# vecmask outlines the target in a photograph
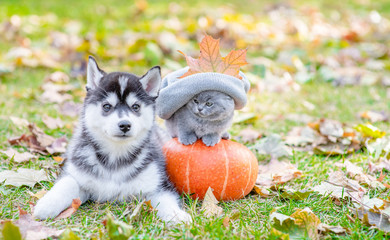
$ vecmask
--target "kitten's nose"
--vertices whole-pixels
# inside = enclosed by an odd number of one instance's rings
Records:
[[[131,125],[129,121],[123,120],[122,122],[121,120],[118,124],[120,130],[125,133],[129,131],[131,127]]]
[[[198,110],[200,113],[203,109],[203,106],[198,106]]]

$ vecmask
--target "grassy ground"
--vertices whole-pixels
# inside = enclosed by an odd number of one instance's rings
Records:
[[[345,227],[351,230],[349,234],[340,236],[331,233],[323,237],[327,239],[386,239],[386,233],[366,226],[359,220],[351,221],[347,216],[352,214],[347,204],[336,205],[331,199],[313,193],[306,200],[285,200],[278,196],[266,199],[254,194],[237,201],[220,203],[226,216],[238,211],[241,215],[230,223],[230,227],[223,227],[223,217],[211,218],[204,217],[200,210],[200,202],[183,197],[186,210],[193,216],[194,222],[188,226],[180,225],[168,228],[157,218],[155,213],[145,208],[133,219],[129,220],[127,215],[122,214],[127,210],[131,211],[137,206],[136,202],[117,204],[98,204],[90,202],[81,206],[79,210],[70,218],[55,221],[47,220],[44,224],[59,229],[69,228],[83,239],[104,236],[103,221],[110,212],[115,218],[130,224],[134,229],[133,239],[177,238],[194,239],[240,239],[245,238],[266,239],[270,230],[269,215],[276,207],[280,213],[290,215],[298,208],[310,207],[322,222]],[[74,20],[82,24],[78,35],[88,36],[89,32],[95,32],[94,39],[104,39],[100,42],[103,49],[90,48],[79,50],[84,54],[92,53],[100,58],[108,70],[130,71],[140,74],[144,72],[154,63],[153,57],[148,59],[118,60],[103,50],[110,48],[109,36],[119,35],[128,30],[153,34],[166,28],[175,32],[166,26],[157,26],[150,23],[151,19],[162,17],[166,20],[176,14],[185,24],[187,28],[179,32],[188,32],[188,40],[182,46],[196,51],[196,33],[204,31],[197,28],[199,16],[205,15],[217,6],[228,5],[238,13],[262,14],[264,8],[273,4],[250,1],[247,7],[237,1],[229,3],[222,1],[209,1],[184,2],[180,4],[178,12],[172,9],[176,7],[167,1],[150,1],[145,11],[132,2],[117,0],[104,4],[93,1],[43,1],[3,0],[0,12],[0,19],[5,20],[16,14],[27,17],[35,14],[41,16],[51,13],[57,16],[54,20],[42,21],[31,32],[27,30],[21,35],[31,40],[31,48],[49,45],[48,34],[52,31],[71,31],[66,26]],[[314,81],[301,85],[301,91],[290,90],[283,92],[260,91],[253,90],[250,94],[248,107],[242,112],[251,112],[258,116],[255,120],[234,125],[231,131],[232,135],[238,135],[239,131],[251,125],[262,134],[278,133],[283,136],[295,126],[304,125],[284,118],[289,113],[307,114],[315,118],[331,118],[353,126],[363,121],[356,116],[358,112],[368,110],[390,110],[390,102],[387,97],[387,89],[380,85],[335,87],[330,83],[315,79]],[[41,86],[46,75],[56,70],[70,71],[72,61],[64,61],[59,68],[17,66],[10,73],[0,74],[0,150],[6,150],[9,146],[7,139],[26,133],[26,129],[20,129],[13,124],[8,116],[17,116],[35,123],[48,134],[57,137],[65,136],[70,138],[76,118],[60,116],[66,124],[64,128],[53,130],[47,129],[42,121],[42,115],[58,116],[56,104],[41,102],[38,97],[42,94]],[[28,187],[18,188],[0,185],[0,219],[17,219],[19,215],[17,205],[29,211],[29,203],[37,200],[28,193],[51,188],[60,165],[49,155],[40,155],[39,159],[25,163],[17,163],[0,154],[0,170],[23,168],[44,169],[49,173],[51,181],[39,183],[32,189]],[[287,186],[297,189],[306,189],[314,186],[327,179],[327,173],[335,168],[334,164],[347,158],[361,166],[366,167],[368,155],[362,151],[349,156],[331,157],[311,154],[307,152],[294,152],[291,162],[304,172],[304,176],[291,182]],[[378,1],[372,4],[365,1],[353,2],[321,1],[291,2],[294,7],[318,6],[327,14],[342,7],[357,14],[367,14],[373,9],[380,9],[380,13],[386,16],[390,15],[390,4],[386,1]],[[166,72],[172,70],[168,65],[177,60],[184,67],[184,59],[170,52],[159,58],[157,63],[163,66]],[[0,63],[7,65],[7,51],[20,43],[11,40],[0,40]],[[72,78],[70,83],[78,89],[71,93],[76,102],[81,102],[85,80],[81,78]],[[381,193],[371,189],[369,195],[388,199],[388,191]],[[144,51],[146,44],[141,42],[136,50],[129,49],[127,53],[133,57],[135,51]],[[390,126],[388,122],[374,124],[383,131],[390,132]],[[267,52],[263,49],[259,52],[248,52],[254,58]],[[260,161],[260,166],[267,161]],[[252,45],[248,49],[256,49]]]

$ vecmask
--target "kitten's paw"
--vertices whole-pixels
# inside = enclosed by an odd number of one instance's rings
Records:
[[[224,132],[221,137],[222,139],[226,139],[226,140],[230,139],[230,134],[228,132]]]
[[[220,138],[221,139],[218,135],[214,134],[216,135],[212,134],[214,135],[206,135],[202,137],[202,139],[203,143],[207,146],[213,146],[220,142]]]
[[[178,137],[179,142],[185,145],[190,145],[196,142],[197,140],[197,138],[195,134],[190,134],[186,135],[183,135]]]

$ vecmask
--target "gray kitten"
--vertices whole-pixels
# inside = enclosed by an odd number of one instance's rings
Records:
[[[182,107],[170,118],[166,122],[166,126],[172,137],[178,137],[179,142],[185,145],[190,145],[197,141],[197,139],[201,139],[206,146],[213,146],[219,142],[221,138],[225,139],[229,139],[230,135],[227,131],[231,125],[235,107],[234,100],[228,95],[224,93],[216,91],[205,91],[200,93],[190,100],[187,104]]]

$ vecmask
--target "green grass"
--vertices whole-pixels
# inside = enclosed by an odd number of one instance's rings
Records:
[[[133,1],[117,0],[104,4],[89,0],[42,1],[4,0],[0,9],[1,22],[14,15],[20,15],[26,22],[31,15],[46,16],[51,13],[57,17],[52,21],[44,21],[30,33],[21,31],[20,36],[31,40],[31,46],[50,51],[48,36],[51,31],[66,31],[66,25],[73,21],[81,22],[81,29],[78,34],[84,37],[89,36],[100,46],[96,49],[83,49],[79,51],[83,56],[94,53],[101,61],[102,69],[113,70],[130,71],[141,74],[151,67],[152,59],[143,59],[132,58],[136,53],[143,52],[147,42],[156,42],[156,37],[161,31],[176,32],[165,25],[157,26],[156,19],[166,20],[176,16],[183,23],[184,29],[177,32],[178,38],[183,38],[183,45],[193,52],[197,52],[197,34],[205,32],[197,27],[197,21],[200,16],[207,16],[215,7],[228,5],[238,14],[246,14],[261,15],[265,22],[270,21],[263,11],[271,2],[251,1],[247,5],[235,0],[227,3],[223,1],[186,1],[180,4],[178,13],[170,13],[175,6],[166,1],[149,1],[149,6],[144,13],[138,13]],[[224,211],[224,216],[213,218],[205,218],[200,210],[201,202],[182,196],[185,208],[193,217],[194,222],[189,225],[180,225],[168,227],[157,217],[156,213],[145,208],[132,220],[122,214],[127,210],[131,212],[137,205],[136,201],[116,204],[87,202],[70,218],[55,221],[47,220],[43,224],[58,229],[69,228],[83,239],[99,238],[105,234],[104,220],[109,212],[116,219],[127,223],[134,228],[134,239],[176,238],[181,239],[266,239],[270,230],[269,215],[275,209],[284,214],[290,215],[298,208],[302,209],[308,207],[325,223],[346,227],[351,231],[343,236],[332,234],[325,234],[324,239],[384,239],[387,235],[382,231],[368,227],[355,217],[353,222],[347,217],[354,214],[348,207],[353,205],[349,202],[337,206],[331,198],[312,193],[306,200],[285,200],[278,195],[267,199],[251,194],[240,200],[220,203]],[[249,104],[242,112],[255,113],[257,117],[253,120],[235,124],[231,130],[233,137],[250,125],[264,135],[277,133],[283,136],[295,126],[304,125],[285,118],[288,113],[307,114],[315,119],[328,118],[340,121],[351,127],[363,122],[357,116],[358,112],[368,110],[390,110],[390,102],[387,97],[387,89],[380,85],[335,87],[316,78],[313,82],[301,85],[301,91],[271,92],[256,90],[256,82],[249,96]],[[40,102],[39,97],[43,92],[40,87],[45,76],[59,69],[18,67],[10,73],[0,76],[0,151],[10,147],[7,139],[26,133],[26,129],[16,127],[10,120],[9,116],[21,117],[35,123],[49,134],[55,137],[66,136],[70,139],[76,118],[60,116],[67,126],[61,129],[48,130],[42,122],[42,115],[59,116],[56,104]],[[18,206],[30,212],[29,203],[38,201],[27,193],[51,188],[60,165],[54,161],[50,155],[40,155],[39,159],[25,163],[16,163],[0,153],[0,170],[14,170],[20,168],[45,169],[50,177],[50,181],[37,184],[33,189],[26,187],[18,188],[0,185],[0,220],[19,218]],[[366,169],[368,157],[366,152],[361,151],[350,156],[330,157],[295,151],[290,160],[304,172],[304,176],[285,185],[295,189],[308,189],[326,180],[329,172],[336,169],[335,164],[347,158]],[[352,1],[295,1],[290,4],[296,8],[311,6],[316,6],[328,16],[334,11],[340,9],[357,14],[366,14],[375,8],[385,16],[390,16],[390,6],[388,1],[377,1],[371,4]],[[121,37],[125,31],[132,31],[151,35],[148,39],[135,43],[133,48],[124,49],[126,58],[116,58],[107,54],[112,36]],[[5,56],[9,49],[19,45],[16,41],[0,39],[0,63],[8,65],[10,60]],[[181,67],[185,65],[183,58],[174,52],[164,54],[158,61],[166,71],[171,70],[168,66],[169,61],[178,62]],[[73,78],[70,83],[78,89],[72,92],[77,103],[81,101],[85,80]],[[249,47],[250,57],[268,56],[267,50],[261,44]],[[313,49],[314,54],[336,54],[340,48],[322,45],[322,49]],[[223,227],[223,218],[239,210],[239,217],[231,222],[229,228]],[[369,195],[388,199],[389,191],[379,192],[370,189]],[[275,60],[278,52],[292,46],[278,46],[269,57]],[[69,72],[71,63],[69,59],[63,62],[59,70]],[[389,132],[390,126],[388,122],[374,124],[382,130]],[[308,64],[315,64],[311,56],[306,56]],[[298,43],[296,48],[306,52],[302,43]],[[268,161],[259,158],[260,167]],[[313,104],[314,109],[308,108],[306,102]],[[244,70],[254,71],[251,66]]]

